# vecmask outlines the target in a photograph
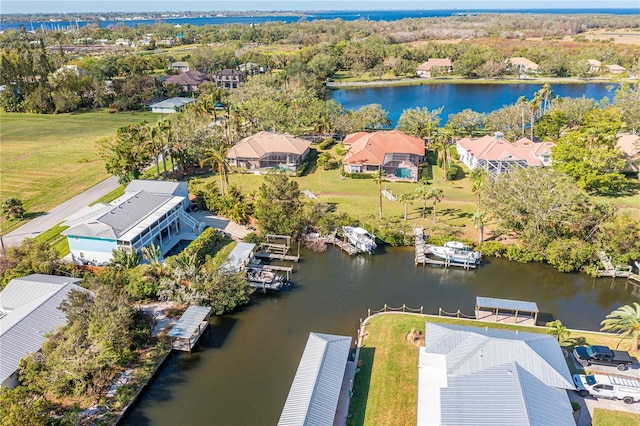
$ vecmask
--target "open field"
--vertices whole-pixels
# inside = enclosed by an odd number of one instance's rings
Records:
[[[546,333],[546,327],[526,327],[503,324],[484,323],[450,318],[401,314],[380,314],[370,319],[366,326],[366,334],[360,354],[362,364],[354,382],[354,393],[351,401],[350,414],[347,424],[351,426],[372,425],[400,425],[415,424],[416,416],[418,377],[418,349],[407,341],[406,337],[412,328],[424,332],[426,321],[433,322],[516,330],[528,332]],[[581,344],[611,344],[610,337],[599,334],[573,331],[571,337]],[[618,413],[605,410],[594,418],[594,425],[637,424],[637,415],[630,417],[632,423],[612,423],[607,419],[618,419]]]
[[[596,408],[594,411],[593,426],[609,426],[632,425],[636,425],[640,424],[640,416],[636,414],[623,412],[600,409]]]
[[[96,154],[96,142],[106,137],[112,136],[117,128],[127,124],[157,120],[158,116],[151,113],[142,112],[111,114],[104,111],[51,115],[2,113],[0,131],[1,146],[0,151],[0,199],[16,197],[23,201],[28,214],[27,219],[47,211],[108,177],[101,158]],[[3,223],[3,233],[19,225],[18,221]]]

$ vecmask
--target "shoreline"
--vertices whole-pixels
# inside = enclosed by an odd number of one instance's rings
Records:
[[[582,78],[572,77],[566,78],[548,77],[546,78],[508,79],[474,79],[452,78],[410,78],[387,80],[342,82],[338,81],[326,81],[325,86],[329,90],[350,89],[373,87],[412,86],[423,85],[454,84],[485,85],[534,84],[544,84],[546,83],[555,84],[619,84],[622,82],[634,82],[638,81],[637,79],[627,78],[619,80],[615,80],[607,78]]]

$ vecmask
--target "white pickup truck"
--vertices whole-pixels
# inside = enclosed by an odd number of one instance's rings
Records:
[[[623,400],[624,403],[630,404],[640,400],[640,381],[634,378],[609,375],[586,375],[574,374],[573,381],[579,394],[584,397],[590,395],[596,398],[603,398]]]

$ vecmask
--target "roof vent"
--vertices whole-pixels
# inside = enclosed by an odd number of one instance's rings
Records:
[[[504,138],[504,134],[501,132],[494,132],[494,135],[495,139],[500,140],[502,140]]]

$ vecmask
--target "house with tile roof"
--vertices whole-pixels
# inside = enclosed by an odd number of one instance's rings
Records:
[[[344,140],[344,145],[350,148],[342,160],[345,173],[376,173],[379,169],[389,178],[393,179],[408,180],[414,182],[418,180],[418,165],[425,160],[426,151],[424,139],[408,135],[398,130],[391,131],[359,132],[347,135]]]
[[[587,60],[589,67],[589,73],[598,73],[602,64],[602,62],[594,59],[589,59]]]
[[[616,64],[610,64],[612,65],[607,65],[608,72],[611,74],[620,74],[626,71],[626,68]]]
[[[78,285],[82,279],[41,274],[33,274],[28,276],[12,279],[0,294],[0,383],[2,387],[15,387],[18,382],[18,369],[19,361],[27,356],[40,350],[49,333],[55,333],[57,329],[66,323],[66,316],[59,308],[62,302],[67,299],[69,293],[74,290],[81,291],[87,291]]]
[[[418,76],[423,78],[427,78],[431,77],[432,72],[436,72],[440,74],[449,73],[453,72],[454,67],[452,62],[450,58],[430,58],[429,60],[419,65],[416,71]]]
[[[551,164],[551,148],[556,144],[551,142],[534,142],[527,138],[522,138],[513,143],[505,139],[502,133],[497,132],[492,136],[487,135],[480,138],[464,138],[457,141],[456,146],[459,158],[470,170],[480,167],[492,175],[508,172],[517,168],[523,168],[547,166]]]
[[[114,250],[122,249],[128,252],[139,251],[144,247],[153,244],[160,249],[162,256],[182,240],[194,240],[204,229],[205,225],[197,221],[185,211],[184,197],[141,191],[127,193],[108,204],[98,204],[81,210],[63,224],[69,227],[61,233],[67,237],[72,259],[75,263],[101,265],[111,261]]]
[[[285,134],[262,131],[238,142],[229,149],[226,157],[230,166],[238,168],[256,171],[264,171],[276,169],[295,173],[305,160],[309,154],[311,142],[286,133]]]
[[[184,61],[178,61],[170,64],[169,67],[170,70],[174,70],[180,72],[185,72],[190,71],[190,67],[188,62]]]
[[[640,178],[640,136],[632,134],[622,134],[618,136],[616,146],[624,153],[625,163],[626,161],[625,170],[627,172],[637,173],[639,180]]]
[[[183,92],[197,92],[200,84],[204,83],[209,81],[208,75],[199,71],[187,71],[178,74],[170,76],[163,81],[163,85],[172,84],[176,84],[182,87]]]
[[[576,390],[560,347],[555,337],[545,334],[426,322],[425,346],[419,349],[417,424],[421,426],[444,425],[475,425],[480,424],[505,425],[574,426],[575,422],[567,391]]]
[[[513,57],[508,60],[511,67],[512,67],[516,70],[521,73],[536,72],[539,70],[539,65],[532,61],[524,57]]]

